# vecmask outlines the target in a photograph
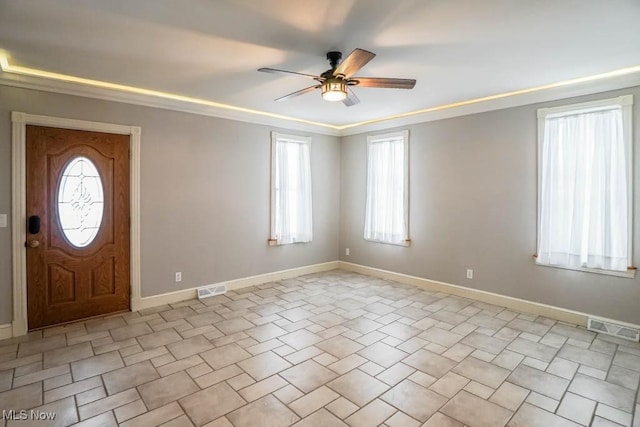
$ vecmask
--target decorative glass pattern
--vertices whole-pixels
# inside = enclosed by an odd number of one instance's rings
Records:
[[[58,190],[58,209],[59,221],[63,232],[69,243],[76,247],[85,247],[93,241],[99,231],[103,216],[104,204],[104,198],[102,182],[99,172],[92,161],[85,157],[80,156],[72,159],[64,169]]]

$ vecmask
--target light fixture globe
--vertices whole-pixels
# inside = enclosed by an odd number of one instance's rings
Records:
[[[335,78],[329,78],[323,82],[322,87],[322,98],[327,101],[340,101],[344,100],[347,96],[347,85],[344,80]]]

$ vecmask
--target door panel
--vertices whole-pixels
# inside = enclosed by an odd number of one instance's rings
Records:
[[[129,211],[129,136],[34,126],[27,126],[26,152],[27,175],[26,182],[27,217],[40,216],[40,230],[35,234],[27,233],[27,298],[29,329],[42,327],[129,309],[130,272]]]

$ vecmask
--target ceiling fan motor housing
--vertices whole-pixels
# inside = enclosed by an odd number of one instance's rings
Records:
[[[331,52],[327,52],[326,56],[327,60],[329,60],[332,70],[335,70],[339,63],[342,58],[342,53],[338,51],[329,51]]]

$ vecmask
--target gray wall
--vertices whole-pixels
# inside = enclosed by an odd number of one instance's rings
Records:
[[[634,141],[635,171],[640,163],[640,87],[631,89],[554,102],[508,109],[408,126],[410,137],[410,229],[411,247],[401,247],[369,242],[362,239],[366,190],[366,134],[343,137],[341,161],[341,197],[340,258],[346,261],[571,309],[633,323],[640,324],[640,274],[634,280],[590,273],[536,266],[532,257],[536,250],[537,184],[537,108],[616,96],[631,93],[635,95],[634,115],[635,135]],[[635,173],[634,192],[635,211],[634,220],[634,266],[640,264],[640,174]],[[474,279],[466,279],[466,268],[474,269]],[[345,256],[345,248],[350,248],[350,256]]]
[[[312,134],[312,160],[314,239],[313,243],[268,247],[270,206],[270,131],[282,129],[171,111],[64,95],[0,86],[0,213],[11,213],[10,165],[11,161],[11,111],[138,126],[142,127],[141,175],[141,256],[142,296],[148,296],[238,278],[329,261],[338,260],[338,211],[340,184],[340,138]],[[11,247],[11,228],[0,228],[0,325],[12,321]],[[183,282],[174,284],[175,271],[182,271]]]

